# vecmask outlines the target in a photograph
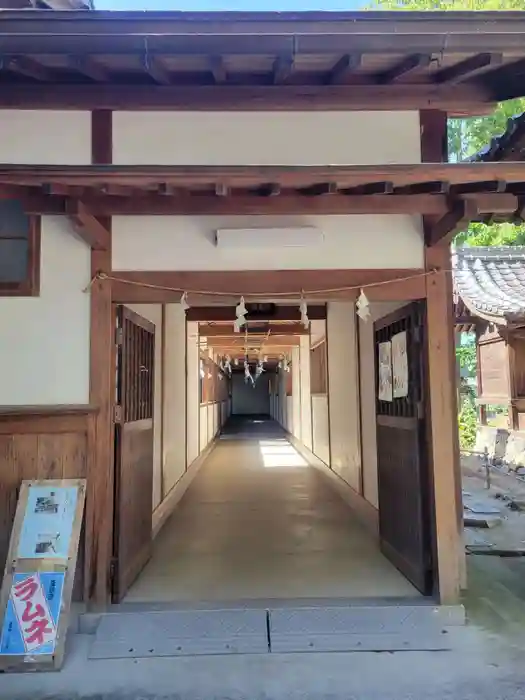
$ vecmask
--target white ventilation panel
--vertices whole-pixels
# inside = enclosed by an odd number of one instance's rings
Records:
[[[245,229],[220,229],[216,231],[216,247],[227,249],[275,249],[291,247],[311,247],[321,245],[324,239],[323,231],[313,227],[296,227],[292,228],[267,228]]]

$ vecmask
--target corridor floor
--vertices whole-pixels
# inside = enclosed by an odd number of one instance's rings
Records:
[[[127,595],[125,602],[204,602],[264,599],[411,597],[418,596],[417,591],[381,554],[375,542],[359,523],[326,478],[314,467],[310,466],[288,441],[277,424],[259,421],[242,425],[234,423],[218,442],[173,514],[155,541],[153,557]]]

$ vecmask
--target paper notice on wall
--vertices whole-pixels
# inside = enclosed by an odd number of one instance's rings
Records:
[[[16,557],[21,558],[52,558],[67,559],[69,550],[77,503],[78,491],[77,486],[69,487],[32,485],[29,489],[28,497]]]
[[[378,364],[378,399],[381,401],[386,401],[390,402],[393,400],[392,377],[392,347],[390,342],[379,343]]]
[[[399,398],[408,396],[409,382],[407,344],[406,330],[393,336],[391,340],[392,350],[392,363],[393,385],[393,398]]]

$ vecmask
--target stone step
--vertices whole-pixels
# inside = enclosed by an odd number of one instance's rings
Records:
[[[405,605],[391,605],[312,607],[199,609],[120,612],[88,617],[80,621],[80,629],[85,632],[91,624],[94,635],[89,655],[89,659],[133,658],[214,654],[251,654],[318,651],[365,651],[442,650],[451,649],[450,632],[453,627],[464,624],[465,616],[462,606]]]

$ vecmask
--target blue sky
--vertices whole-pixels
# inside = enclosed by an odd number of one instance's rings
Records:
[[[239,11],[300,11],[315,10],[338,11],[358,9],[362,6],[370,3],[360,0],[95,0],[95,8],[101,10],[174,10],[197,11],[222,11],[226,10]]]

